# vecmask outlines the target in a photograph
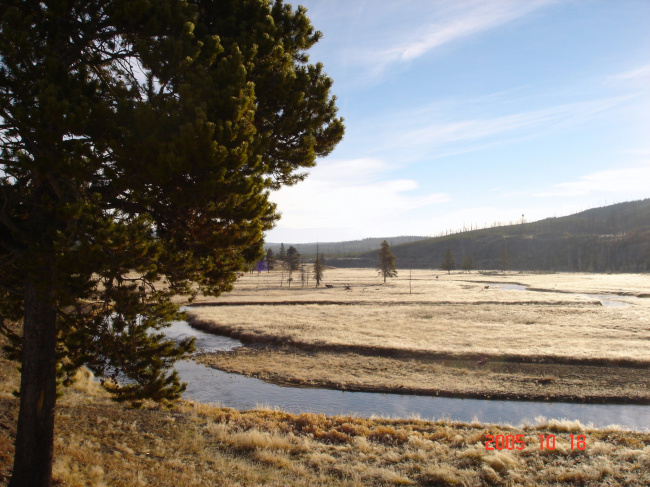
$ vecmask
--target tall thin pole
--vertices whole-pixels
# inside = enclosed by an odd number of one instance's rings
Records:
[[[411,294],[412,286],[411,288],[411,283],[412,269],[410,269],[409,276],[409,294]]]

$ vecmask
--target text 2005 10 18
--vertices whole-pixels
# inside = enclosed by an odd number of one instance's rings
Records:
[[[522,450],[526,448],[524,434],[512,435],[497,435],[487,434],[485,444],[486,450]],[[586,446],[586,439],[585,435],[576,435],[570,434],[570,446],[572,450],[577,449],[584,450]],[[551,450],[555,449],[556,444],[555,435],[543,435],[539,435],[541,450],[547,449]]]

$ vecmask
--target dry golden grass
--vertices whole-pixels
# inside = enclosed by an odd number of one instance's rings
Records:
[[[81,372],[74,387],[66,390],[57,407],[54,476],[57,487],[152,486],[161,487],[226,486],[293,486],[486,485],[568,486],[573,485],[613,485],[644,486],[650,484],[650,434],[621,431],[613,428],[604,431],[588,428],[576,422],[548,421],[518,429],[491,425],[456,423],[446,421],[394,420],[308,414],[294,415],[275,410],[240,411],[201,403],[181,402],[169,411],[150,404],[140,411],[109,401],[87,372]],[[7,485],[11,467],[18,402],[9,392],[17,386],[16,366],[0,357],[0,472],[0,486]],[[522,450],[487,451],[484,443],[488,435],[523,435],[526,447]],[[538,434],[556,436],[555,450],[540,450]],[[570,447],[570,434],[585,436],[585,450]]]
[[[315,288],[315,282],[311,278],[308,286],[302,287],[296,275],[290,289],[286,281],[286,272],[281,286],[282,274],[275,270],[268,273],[246,274],[238,280],[233,291],[219,297],[218,302],[246,302],[318,301],[327,300],[350,302],[370,301],[374,302],[417,301],[434,302],[466,302],[490,300],[521,302],[522,296],[517,293],[501,294],[492,286],[498,284],[522,284],[533,288],[554,291],[550,294],[542,293],[526,293],[526,301],[546,302],[559,300],[584,302],[586,298],[565,293],[570,293],[650,295],[650,274],[604,274],[570,273],[541,274],[512,272],[504,273],[462,273],[456,270],[449,274],[437,271],[412,269],[411,291],[409,295],[409,270],[399,270],[399,276],[384,283],[373,269],[344,269],[330,268],[325,270],[325,278],[319,288]],[[209,297],[203,297],[198,300],[204,302],[215,301]],[[333,289],[325,289],[324,284],[333,285]],[[349,285],[352,291],[345,291],[344,285]]]
[[[645,275],[602,275],[572,274],[487,276],[475,274],[440,274],[439,280],[429,271],[414,271],[414,294],[409,294],[409,280],[402,277],[382,286],[369,269],[327,271],[333,283],[351,283],[351,292],[339,286],[332,289],[278,289],[277,274],[245,275],[232,294],[219,300],[220,306],[191,307],[190,312],[196,321],[209,322],[215,331],[253,342],[278,343],[309,347],[380,351],[394,351],[472,356],[556,357],[571,361],[605,360],[650,363],[650,348],[646,345],[650,337],[650,299],[623,297],[630,304],[619,307],[604,307],[594,298],[566,292],[572,290],[593,293],[609,293],[650,294],[650,277]],[[556,288],[554,292],[520,291],[497,289],[492,281],[508,283],[515,282],[543,289]],[[275,303],[272,307],[242,303]],[[315,304],[286,305],[295,302]]]
[[[587,402],[633,402],[647,404],[650,400],[650,324],[650,299],[636,297],[650,294],[650,275],[536,274],[436,274],[430,271],[413,271],[411,282],[406,275],[383,284],[371,269],[329,269],[327,275],[334,288],[279,287],[280,273],[245,275],[232,293],[210,306],[205,303],[189,308],[192,323],[197,327],[258,344],[257,348],[245,348],[235,352],[201,356],[200,362],[228,371],[242,373],[280,384],[355,390],[397,392],[466,397],[546,399]],[[604,307],[597,298],[585,294],[617,294],[611,299],[626,306]],[[543,291],[522,291],[499,288],[502,284],[517,284]]]
[[[309,352],[295,348],[255,347],[241,347],[230,353],[209,354],[198,356],[196,361],[222,370],[243,374],[278,384],[303,387],[318,387],[354,391],[407,393],[411,394],[474,398],[542,400],[615,403],[620,402],[646,404],[650,403],[650,375],[646,369],[619,367],[585,366],[563,364],[509,363],[499,361],[453,360],[449,359],[427,360],[405,357],[387,357],[325,351]]]
[[[605,431],[592,430],[574,422],[554,421],[518,429],[477,424],[452,423],[447,421],[389,420],[307,414],[294,415],[272,410],[240,411],[184,401],[171,411],[155,409],[135,410],[90,397],[75,398],[72,405],[64,403],[58,407],[54,473],[56,486],[171,486],[342,485],[346,486],[431,485],[615,485],[644,486],[650,481],[650,435],[613,430]],[[488,435],[523,435],[524,450],[486,450],[485,442]],[[555,436],[555,450],[540,450],[539,434]],[[584,435],[585,449],[570,448],[570,434]],[[0,412],[15,411],[15,401],[1,399]],[[6,429],[0,429],[0,438],[6,437]],[[0,478],[0,485],[6,485],[6,478]]]

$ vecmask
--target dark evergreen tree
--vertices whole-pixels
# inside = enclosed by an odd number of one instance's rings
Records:
[[[509,268],[509,259],[506,250],[504,250],[501,255],[500,260],[501,271],[506,272]]]
[[[456,264],[451,249],[447,249],[442,263],[440,265],[440,269],[443,270],[447,270],[450,275],[451,270],[453,270],[456,268]]]
[[[384,283],[388,277],[396,277],[397,275],[395,264],[396,259],[392,252],[391,252],[389,244],[384,240],[380,245],[380,250],[378,254],[378,261],[377,268],[379,275],[383,276]]]
[[[286,260],[287,256],[287,255],[284,244],[283,243],[280,245],[280,249],[278,255],[278,260],[282,261],[283,265]]]
[[[270,247],[266,252],[265,260],[267,265],[267,269],[269,272],[275,268],[276,262],[276,258],[274,253],[272,249]]]
[[[192,350],[192,341],[177,343],[165,339],[161,329],[182,316],[170,299],[172,295],[218,294],[230,290],[237,275],[263,256],[262,237],[279,218],[266,190],[301,181],[317,157],[327,155],[342,137],[343,128],[321,64],[309,64],[306,51],[320,39],[300,6],[296,11],[279,1],[172,0],[164,2],[79,0],[7,1],[0,4],[0,319],[22,322],[22,334],[11,335],[14,356],[21,359],[20,406],[11,486],[50,486],[57,375],[65,384],[78,366],[86,365],[96,374],[115,379],[126,374],[131,383],[104,382],[120,400],[140,401],[147,396],[160,401],[177,399],[184,389],[171,365]]]
[[[290,246],[286,253],[286,257],[285,264],[286,262],[286,267],[290,274],[299,269],[300,265],[300,255],[295,247]]]
[[[317,253],[316,261],[315,259],[313,270],[314,277],[316,281],[316,287],[318,287],[323,278],[324,272],[323,265],[321,264],[321,260]]]
[[[309,273],[304,263],[301,263],[299,267],[301,280],[301,287],[305,288],[305,285],[308,285],[309,275]]]
[[[462,264],[462,269],[467,272],[469,272],[474,269],[474,263],[471,255],[468,255],[464,257]]]

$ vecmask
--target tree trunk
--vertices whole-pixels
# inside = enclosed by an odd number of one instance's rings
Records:
[[[25,307],[23,331],[21,384],[20,389],[20,406],[15,445],[15,453],[13,473],[8,487],[49,487],[51,483],[54,433],[54,411],[56,399],[56,308],[48,292],[44,292],[33,279],[28,277],[25,286]]]

